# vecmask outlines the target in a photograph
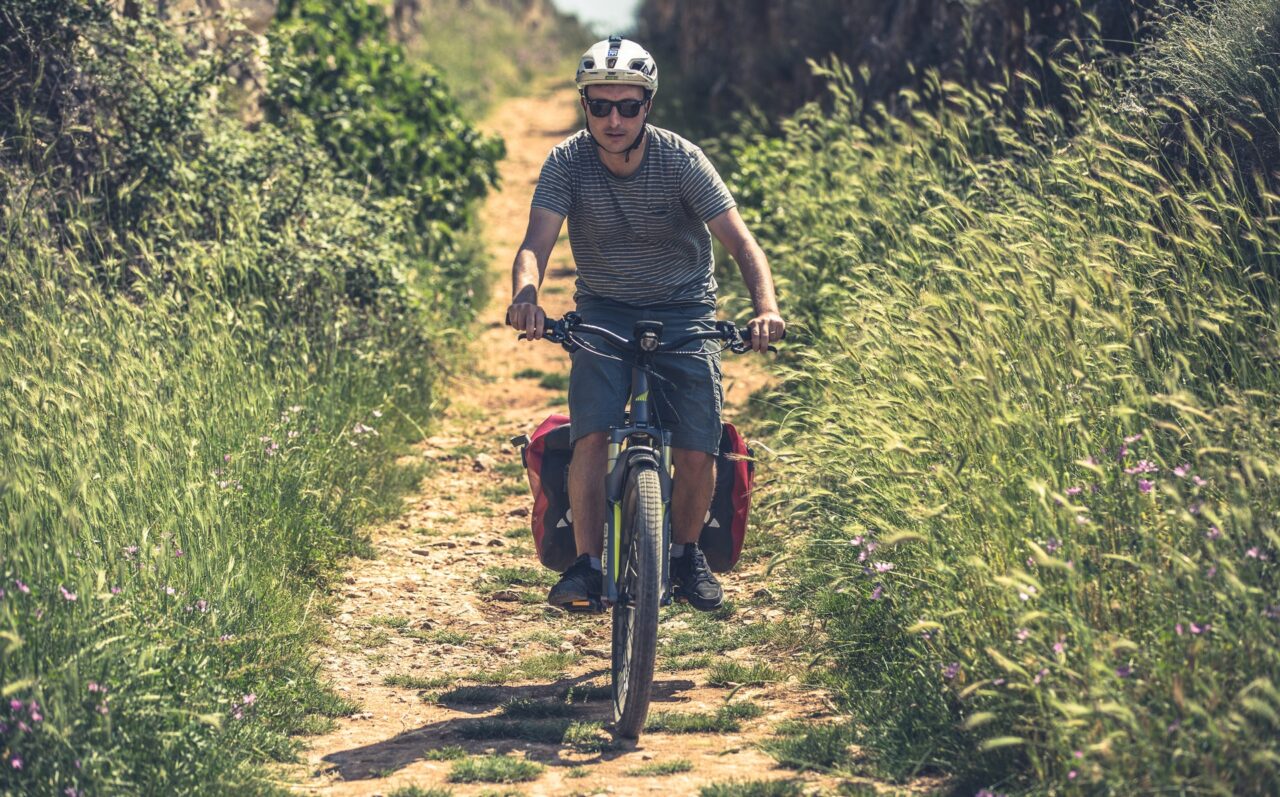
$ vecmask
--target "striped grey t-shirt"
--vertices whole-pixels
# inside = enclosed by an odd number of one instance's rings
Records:
[[[636,171],[623,179],[613,175],[600,161],[592,138],[584,129],[553,148],[543,166],[531,204],[567,217],[570,243],[578,273],[575,299],[599,297],[639,306],[699,303],[714,307],[716,290],[711,239],[706,223],[737,204],[701,149],[675,133],[647,124],[648,137],[642,163]]]

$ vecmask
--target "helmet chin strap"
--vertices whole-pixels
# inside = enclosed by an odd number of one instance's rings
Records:
[[[639,133],[630,146],[624,152],[624,162],[629,163],[630,154],[641,145],[645,135],[647,127],[648,110],[646,108],[644,120]],[[592,132],[588,121],[586,125],[587,132],[599,149],[605,149]],[[646,106],[648,105],[648,101],[646,101]]]

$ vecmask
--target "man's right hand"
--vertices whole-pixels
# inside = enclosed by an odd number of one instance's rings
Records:
[[[534,302],[517,301],[512,303],[507,310],[506,321],[509,326],[524,332],[529,340],[537,340],[542,338],[545,328],[546,314],[540,306]]]

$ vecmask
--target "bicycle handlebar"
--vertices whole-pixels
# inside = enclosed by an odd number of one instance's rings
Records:
[[[577,313],[568,313],[560,319],[546,318],[543,337],[552,343],[573,344],[572,333],[581,332],[598,336],[618,350],[629,352],[635,350],[637,343],[604,328],[583,323]],[[723,340],[730,350],[741,354],[749,348],[752,337],[750,328],[737,326],[727,321],[716,321],[714,329],[690,333],[674,341],[663,341],[653,353],[667,353],[696,340]],[[518,339],[526,339],[528,334],[521,332]],[[769,351],[777,351],[773,346],[768,346]],[[786,336],[785,329],[782,338]]]

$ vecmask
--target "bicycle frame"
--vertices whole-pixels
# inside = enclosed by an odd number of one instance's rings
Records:
[[[602,598],[607,607],[618,603],[622,544],[622,514],[625,488],[630,470],[635,467],[654,467],[658,471],[662,495],[662,551],[668,551],[671,538],[670,508],[673,466],[671,455],[671,433],[650,420],[649,377],[644,368],[651,364],[652,354],[642,350],[637,364],[632,367],[632,387],[627,424],[621,427],[610,427],[606,478],[606,494],[607,506],[603,555],[602,560],[604,573]],[[663,605],[670,602],[669,557],[664,554],[661,578]],[[638,322],[636,338],[649,322]],[[650,324],[647,331],[654,331]]]

